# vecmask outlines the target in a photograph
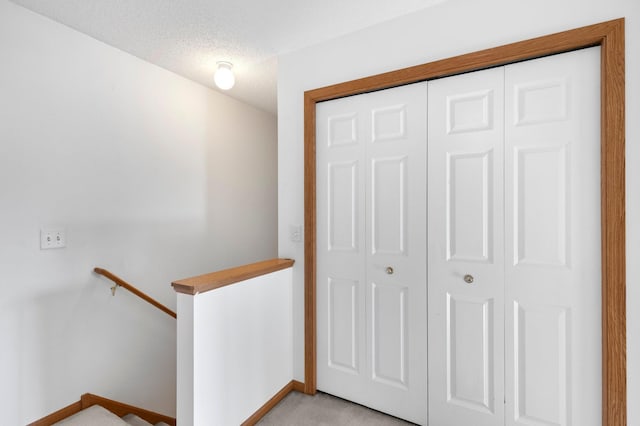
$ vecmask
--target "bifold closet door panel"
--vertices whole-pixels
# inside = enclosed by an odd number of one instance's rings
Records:
[[[364,368],[364,352],[366,345],[364,332],[365,322],[364,285],[367,276],[364,269],[366,252],[365,239],[364,201],[365,181],[365,156],[363,104],[361,97],[355,96],[317,105],[317,278],[317,337],[318,349],[317,358],[318,388],[329,391],[333,387],[326,385],[338,381],[337,387],[343,390],[345,396],[356,392],[359,388],[359,380]]]
[[[426,367],[427,363],[426,250],[426,158],[427,83],[409,85],[317,104],[317,289],[318,389],[420,424],[427,424]]]
[[[600,59],[598,47],[511,65],[505,69],[506,105],[505,163],[506,171],[506,263],[505,268],[507,425],[565,425],[593,426],[601,424],[601,302],[600,149]]]
[[[385,407],[384,411],[420,424],[426,424],[427,416],[427,259],[427,190],[427,83],[419,83],[369,94],[370,140],[366,150],[367,170],[366,212],[367,230],[366,234],[368,251],[366,258],[367,288],[366,292],[368,349],[367,360],[370,387],[378,396],[376,406]]]
[[[477,426],[500,425],[504,424],[504,287],[503,148],[504,140],[503,106],[504,68],[497,68],[442,79],[429,82],[428,215],[428,270],[429,424],[437,426],[473,425]]]

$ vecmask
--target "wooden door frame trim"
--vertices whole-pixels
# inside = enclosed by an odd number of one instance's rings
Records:
[[[602,425],[607,426],[626,426],[627,406],[626,383],[626,298],[625,215],[625,39],[624,18],[614,20],[463,55],[304,92],[304,194],[305,226],[304,285],[305,325],[305,394],[316,393],[316,152],[316,103],[362,93],[483,69],[594,46],[601,46],[601,196],[602,292]]]

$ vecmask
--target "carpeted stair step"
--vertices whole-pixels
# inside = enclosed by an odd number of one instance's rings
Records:
[[[128,414],[122,417],[122,419],[128,424],[132,426],[153,426],[152,424],[148,422],[136,415],[132,414]]]
[[[128,414],[122,417],[122,419],[127,423],[132,426],[169,426],[169,425],[163,422],[159,422],[154,425],[134,414]]]
[[[54,426],[85,426],[89,425],[94,426],[170,426],[163,422],[157,423],[154,425],[133,414],[128,414],[121,418],[104,408],[98,405],[94,405],[54,424]]]

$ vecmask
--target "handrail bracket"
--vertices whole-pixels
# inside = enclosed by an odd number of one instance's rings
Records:
[[[104,269],[96,267],[94,268],[94,272],[105,277],[113,282],[114,284],[111,288],[112,295],[114,296],[118,287],[122,287],[147,302],[166,313],[174,318],[177,318],[177,314],[166,306],[157,301],[122,279],[110,272]]]

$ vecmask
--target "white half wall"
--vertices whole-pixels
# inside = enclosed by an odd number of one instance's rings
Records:
[[[276,117],[131,56],[4,0],[0,0],[0,247],[0,409],[3,424],[21,426],[78,400],[82,393],[89,392],[175,416],[176,378],[176,320],[120,289],[114,298],[109,292],[110,282],[91,273],[94,266],[105,267],[175,310],[176,298],[170,284],[173,280],[275,257],[277,248]],[[65,227],[68,247],[55,250],[39,250],[39,232],[42,227]]]
[[[228,425],[239,425],[245,421],[289,383],[292,379],[292,367],[291,272],[289,268],[195,295],[177,294],[178,300],[178,424],[195,426]]]
[[[630,425],[640,424],[640,405],[632,403],[640,398],[640,321],[640,261],[640,192],[640,121],[634,118],[640,115],[640,3],[636,0],[546,0],[534,1],[484,0],[449,0],[430,8],[321,44],[279,57],[278,97],[279,207],[279,257],[295,258],[293,286],[294,346],[294,379],[304,380],[303,259],[303,244],[289,241],[288,231],[291,224],[302,224],[304,219],[303,179],[303,91],[433,61],[626,16],[627,169],[627,291],[628,375],[628,421]]]

